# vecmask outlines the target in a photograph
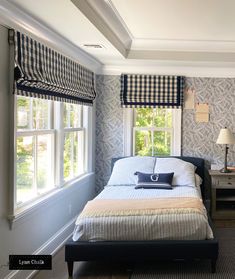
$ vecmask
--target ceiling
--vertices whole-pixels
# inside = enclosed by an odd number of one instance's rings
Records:
[[[100,62],[105,63],[105,61],[111,57],[114,59],[120,59],[121,55],[105,37],[101,32],[97,31],[97,29],[74,5],[70,0],[42,0],[38,1],[32,0],[7,0],[14,4],[21,9],[34,18],[59,34],[71,42],[78,47],[83,49],[90,54],[97,58]],[[90,50],[89,48],[86,49],[82,46],[85,44],[100,44],[105,47],[101,49],[94,49]]]
[[[166,63],[178,64],[197,63],[212,65],[235,65],[235,0],[229,0],[114,0],[42,0],[38,1],[32,0],[0,0],[0,2],[8,2],[36,20],[94,58],[102,65],[116,65],[132,63]],[[87,48],[83,44],[98,44],[103,48]]]
[[[224,41],[229,40],[235,41],[235,22],[234,18],[235,2],[234,0],[165,0],[111,0],[110,3],[112,3],[120,15],[130,31],[134,39],[175,40],[211,40],[215,41],[220,40]]]

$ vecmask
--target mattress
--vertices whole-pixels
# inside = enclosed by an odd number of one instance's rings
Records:
[[[205,207],[203,207],[203,212],[199,214],[194,212],[184,212],[180,214],[169,212],[157,215],[118,216],[107,216],[83,218],[78,216],[73,234],[73,241],[126,241],[157,240],[197,240],[212,239],[213,235],[212,231],[208,223],[207,214]],[[95,199],[111,200],[138,200],[180,198],[201,198],[200,187],[190,186],[176,186],[171,190],[149,189],[140,189],[136,190],[134,186],[127,186],[106,186],[104,189]]]

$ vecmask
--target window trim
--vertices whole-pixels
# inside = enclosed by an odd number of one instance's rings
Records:
[[[33,203],[38,199],[50,193],[55,190],[56,186],[55,179],[55,170],[56,172],[55,165],[55,136],[56,132],[55,128],[50,130],[31,130],[16,132],[16,142],[18,137],[23,137],[31,136],[34,137],[35,135],[37,140],[37,136],[44,135],[52,135],[51,141],[52,143],[52,152],[51,156],[52,170],[52,179],[54,186],[54,187],[44,193],[41,194],[27,201],[22,203],[22,205],[18,204],[17,203],[17,189],[16,180],[14,185],[15,193],[15,201],[14,199],[15,210],[20,209],[18,208],[24,207],[30,204],[31,203]],[[33,157],[34,162],[35,164],[35,160],[37,165],[37,156]],[[16,175],[17,165],[16,168],[14,175],[16,178]],[[16,149],[15,152],[15,159],[17,155]],[[38,169],[37,168],[38,167],[34,164],[34,168]],[[35,174],[33,180],[35,180],[36,179]],[[35,152],[37,153],[37,148]],[[17,145],[16,143],[16,147],[17,149]],[[36,175],[37,177],[37,173],[36,171]]]
[[[84,107],[81,105],[79,105],[79,111],[78,109],[79,116],[79,120],[78,127],[65,127],[64,125],[64,121],[62,121],[63,137],[63,141],[65,138],[66,133],[77,132],[82,132],[81,136],[82,140],[81,141],[82,143],[80,147],[80,152],[82,148],[81,157],[81,161],[83,161],[84,162],[83,167],[83,173],[85,173],[87,169],[87,166],[84,165],[88,162],[87,161],[83,159],[86,157],[86,153],[85,152],[86,148],[85,135],[84,120],[83,122],[84,116],[84,112],[85,114]],[[64,176],[64,169],[63,167],[62,179],[63,177],[62,182],[63,185],[70,181],[75,179],[81,175],[83,174],[78,174],[78,176],[73,177],[69,179],[65,179]],[[61,149],[62,154],[64,154],[64,142],[63,145],[61,147],[62,151]],[[64,112],[64,103],[62,103],[62,112]],[[71,124],[70,121],[70,108],[69,111],[69,124]],[[64,168],[64,165],[63,163],[63,165]],[[63,161],[64,164],[64,160]]]
[[[65,183],[63,187],[59,187],[49,193],[45,194],[44,196],[39,198],[32,203],[28,205],[18,209],[11,214],[10,213],[7,217],[9,224],[10,229],[13,229],[15,225],[16,225],[22,222],[26,219],[27,220],[29,216],[35,212],[39,212],[40,211],[42,206],[44,207],[48,205],[50,205],[54,203],[58,200],[62,198],[68,193],[72,191],[76,188],[78,183],[79,183],[80,186],[85,183],[93,176],[94,176],[94,172],[90,172],[82,175],[72,180]]]
[[[82,142],[80,146],[79,147],[80,151],[83,151],[79,153],[81,153],[81,161],[86,162],[84,161],[85,153],[85,144],[86,146],[84,138],[85,136],[85,129],[83,128],[64,128],[64,136],[66,133],[81,132],[82,132],[81,135],[82,140],[80,141]],[[64,174],[63,177],[63,184],[64,184],[69,181],[75,179],[81,175],[80,173],[79,175],[71,178],[67,180],[64,178]],[[87,168],[87,167],[83,165],[83,172],[81,173],[85,173],[85,171]],[[74,142],[73,143],[74,145]],[[64,167],[64,164],[63,165]]]
[[[124,156],[133,156],[134,152],[134,144],[133,129],[142,129],[137,127],[134,128],[134,108],[125,108],[123,114],[124,131],[123,140],[124,144],[123,145],[123,152]],[[171,154],[173,156],[180,156],[181,154],[181,131],[182,113],[182,109],[173,109],[173,117],[172,121],[173,127],[172,140],[172,149],[173,147]],[[148,129],[166,130],[167,128],[162,128],[152,127]]]
[[[8,222],[9,220],[10,229],[12,229],[14,223],[26,216],[42,205],[49,203],[51,199],[51,197],[66,190],[67,188],[79,183],[83,184],[83,180],[86,180],[88,176],[93,175],[93,163],[89,162],[89,159],[93,160],[93,154],[92,139],[93,133],[92,129],[94,116],[92,108],[82,107],[81,111],[80,128],[64,128],[63,117],[63,102],[57,102],[53,105],[51,101],[52,108],[50,113],[54,117],[50,117],[52,129],[38,130],[17,131],[16,113],[17,107],[17,95],[13,94],[11,95],[9,107],[13,110],[9,110],[10,126],[10,139],[9,152],[10,156],[9,165],[10,172],[9,173],[10,178],[9,179],[10,188],[9,193],[9,212],[7,216]],[[54,159],[55,157],[54,166],[54,188],[29,201],[25,202],[20,206],[17,206],[16,201],[16,189],[17,191],[16,182],[16,142],[17,136],[24,135],[32,135],[33,132],[35,135],[52,133],[55,137],[54,144]],[[84,169],[82,174],[65,181],[63,178],[63,156],[64,144],[63,144],[65,129],[70,133],[71,129],[74,131],[83,131],[83,152]],[[15,148],[11,148],[12,145]]]
[[[25,130],[21,129],[17,130],[17,97],[21,97],[14,94],[14,104],[15,102],[14,111],[15,118],[14,129],[15,138],[14,147],[15,145],[14,152],[15,163],[14,174],[14,202],[13,200],[14,207],[13,212],[19,211],[23,208],[26,208],[33,204],[38,200],[48,195],[52,192],[56,190],[57,186],[55,179],[55,174],[57,170],[55,164],[56,164],[56,160],[55,156],[56,152],[55,147],[56,149],[56,128],[54,124],[54,108],[57,105],[52,101],[48,100],[49,104],[48,105],[48,129],[33,129],[33,113],[32,115],[33,107],[33,98],[29,97],[30,105],[30,114],[29,125],[30,129]],[[17,204],[17,187],[16,183],[17,169],[17,138],[20,137],[35,136],[36,138],[41,135],[52,135],[51,141],[52,145],[51,144],[52,152],[51,156],[52,170],[52,177],[53,187],[47,191],[26,201],[21,204]],[[38,156],[33,156],[34,166],[37,170],[37,157]],[[35,186],[37,171],[33,178]],[[35,149],[36,154],[37,155],[37,149]]]

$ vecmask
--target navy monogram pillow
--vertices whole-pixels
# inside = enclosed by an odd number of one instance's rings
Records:
[[[135,175],[138,175],[138,181],[136,186],[135,189],[145,188],[148,189],[154,189],[152,188],[161,189],[172,189],[172,182],[174,174],[173,172],[171,173],[148,173],[136,172]]]

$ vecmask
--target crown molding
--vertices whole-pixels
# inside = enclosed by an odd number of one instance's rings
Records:
[[[131,45],[129,41],[133,40],[133,45],[128,55],[127,59],[123,59],[119,61],[112,60],[112,63],[104,65],[96,59],[43,24],[7,0],[0,0],[0,24],[23,32],[35,38],[43,41],[55,49],[76,60],[81,64],[89,68],[98,74],[106,74],[119,75],[123,72],[136,73],[171,74],[181,74],[185,76],[204,77],[228,77],[235,78],[235,41],[199,41],[169,40],[145,40],[133,38],[133,37],[123,22],[119,25],[121,18],[113,5],[111,0],[98,0],[94,1],[88,0],[71,0],[74,2],[87,3],[89,9],[93,9],[93,16],[97,15],[98,11],[101,12],[101,8],[98,9],[97,6],[110,7],[106,12],[115,15],[115,19],[116,29],[112,27],[115,30],[119,29],[121,35],[119,41],[123,40],[122,46],[126,56]],[[145,50],[148,46],[150,49],[150,43],[152,49],[157,47],[161,50]],[[96,4],[96,10],[90,7],[91,2]],[[180,51],[183,44],[185,49],[188,51]],[[210,52],[204,51],[210,47]],[[110,24],[103,22],[103,24],[111,26]],[[194,49],[197,44],[197,50]],[[124,41],[126,37],[126,45]],[[103,5],[106,1],[106,6]]]
[[[160,60],[181,61],[202,61],[225,62],[235,61],[235,41],[203,40],[174,40],[160,39],[138,38],[134,37],[111,0],[71,0],[113,45],[126,59]]]
[[[186,61],[150,61],[147,64],[146,61],[136,60],[131,61],[126,61],[123,63],[119,63],[107,65],[102,66],[97,74],[104,75],[119,75],[122,73],[143,74],[168,75],[181,75],[189,77],[196,77],[231,78],[235,78],[235,63],[216,63],[212,62],[208,63],[204,62]]]
[[[127,57],[128,50],[131,46],[132,38],[129,31],[118,13],[115,8],[109,0],[103,1],[105,0],[98,0],[94,1],[88,0],[71,0],[74,5],[88,18],[93,25],[97,28],[124,57]]]
[[[19,8],[15,5],[6,0],[0,0],[0,23],[8,28],[12,28],[23,32],[36,39],[44,42],[48,45],[67,56],[74,59],[84,66],[94,71],[94,72],[98,72],[102,64],[98,60],[94,58],[78,47],[74,44],[70,42],[56,32],[47,27],[41,22],[35,19]]]
[[[200,52],[235,52],[235,41],[230,41],[208,40],[178,40],[156,39],[136,38],[132,38],[132,41],[131,50],[153,50],[176,51],[184,51],[189,52],[187,51]]]
[[[143,50],[130,50],[130,51],[127,58],[130,59],[156,60],[177,61],[186,61],[207,62],[220,62],[224,63],[229,62],[235,62],[235,51],[234,53],[222,52],[215,52],[183,51],[171,51],[153,50],[149,51]]]

